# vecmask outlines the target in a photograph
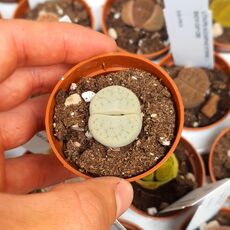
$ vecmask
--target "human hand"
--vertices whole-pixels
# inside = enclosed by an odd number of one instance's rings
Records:
[[[72,176],[52,155],[25,155],[18,158],[5,160],[3,154],[5,150],[19,146],[29,140],[35,133],[44,128],[44,117],[48,94],[61,76],[73,65],[82,60],[98,54],[117,50],[114,42],[103,35],[77,25],[62,23],[40,23],[18,20],[20,21],[0,21],[0,29],[1,33],[0,40],[0,107],[0,190],[8,194],[0,194],[0,215],[1,228],[14,230],[15,229],[43,229],[60,229],[64,230],[81,229],[88,230],[95,229],[108,229],[115,219],[130,206],[132,198],[132,189],[128,182],[118,178],[102,178],[89,180],[81,183],[60,185],[49,192],[43,194],[23,195],[9,195],[13,194],[25,194],[35,189],[58,183]],[[32,98],[33,95],[40,95]]]

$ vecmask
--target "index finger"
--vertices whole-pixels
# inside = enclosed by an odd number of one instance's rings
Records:
[[[1,33],[0,40],[0,66],[5,67],[0,69],[0,82],[4,80],[8,76],[19,66],[37,66],[52,65],[62,63],[74,64],[92,56],[107,52],[116,51],[116,45],[114,41],[108,37],[102,34],[78,25],[66,23],[43,23],[21,20],[2,21],[0,23],[0,29]]]

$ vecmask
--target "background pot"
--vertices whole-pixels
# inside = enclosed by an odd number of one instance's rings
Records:
[[[112,72],[123,70],[130,68],[136,68],[144,70],[152,74],[161,80],[162,84],[163,84],[168,88],[172,95],[175,104],[177,116],[177,128],[175,134],[175,138],[173,143],[170,149],[163,159],[156,165],[149,170],[141,174],[128,179],[128,181],[134,181],[142,178],[151,173],[161,166],[171,155],[174,151],[180,139],[181,134],[183,126],[184,118],[184,114],[182,100],[178,90],[175,84],[166,72],[162,68],[148,60],[135,55],[120,53],[111,53],[95,57],[80,63],[74,67],[64,75],[63,79],[58,82],[50,96],[47,107],[46,118],[45,122],[48,139],[55,154],[65,167],[78,176],[86,178],[90,177],[80,172],[65,161],[62,150],[62,142],[60,142],[54,137],[52,124],[53,122],[53,114],[55,103],[55,97],[57,93],[60,89],[67,90],[72,82],[78,82],[82,76],[94,77],[103,74],[103,75]]]
[[[228,44],[224,43],[221,43],[216,41],[214,42],[215,50],[219,52],[224,52],[229,53],[230,51],[230,41]]]
[[[15,12],[13,17],[16,18],[22,18],[25,13],[30,9],[29,6],[29,4],[27,0],[21,0],[21,1],[18,6]],[[94,19],[93,14],[88,4],[83,0],[76,0],[80,2],[81,2],[84,6],[86,10],[89,15],[91,23],[91,28],[94,29],[95,22]]]
[[[108,15],[109,9],[110,11],[111,5],[117,0],[106,0],[106,1],[103,7],[102,12],[101,21],[101,25],[103,33],[109,36],[108,33],[108,31],[106,23],[106,19]],[[140,56],[142,56],[146,58],[151,59],[156,58],[164,54],[169,50],[169,46],[168,46],[163,49],[156,52],[151,53],[147,54],[140,54]],[[119,47],[119,51],[123,52],[130,53],[130,52],[124,49]]]
[[[230,66],[227,61],[224,60],[221,56],[216,53],[214,54],[215,62],[215,68],[221,70],[227,74],[229,78],[229,83],[230,81]],[[213,127],[217,125],[221,122],[229,115],[230,111],[230,108],[228,112],[222,118],[211,124],[206,126],[200,127],[184,127],[185,130],[198,131],[208,129]],[[169,54],[160,60],[159,64],[161,67],[165,66],[170,67],[174,66],[174,62],[173,59],[172,54]]]
[[[126,220],[119,220],[122,225],[126,228],[130,229],[131,230],[143,230],[140,228],[136,225]]]
[[[187,154],[190,163],[192,167],[192,171],[196,179],[198,186],[198,187],[202,187],[204,183],[205,179],[205,171],[204,164],[201,157],[197,152],[193,146],[186,140],[183,138],[181,138],[180,141],[185,147],[188,151],[188,156]],[[137,208],[133,205],[131,205],[131,209],[141,215],[145,217],[149,217],[155,219],[175,218],[179,215],[185,211],[186,210],[174,211],[176,212],[171,212],[167,214],[157,216],[153,216],[149,215],[145,212]]]
[[[211,147],[210,153],[209,156],[209,170],[210,176],[212,181],[215,182],[217,180],[214,174],[213,165],[213,157],[215,148],[217,144],[224,135],[228,132],[230,132],[230,127],[225,129],[218,135],[218,136],[213,143]]]

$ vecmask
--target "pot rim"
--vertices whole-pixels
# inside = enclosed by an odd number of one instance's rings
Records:
[[[203,186],[203,185],[205,181],[205,168],[204,163],[200,155],[189,141],[182,137],[181,138],[180,142],[181,140],[183,143],[183,144],[187,145],[190,150],[193,150],[188,154],[197,157],[194,159],[193,160],[188,157],[189,160],[192,167],[193,171],[199,171],[196,176],[197,176],[196,180],[200,180],[200,183],[198,184],[198,188]],[[177,217],[182,214],[185,210],[189,210],[191,208],[187,208],[173,212],[170,212],[161,216],[153,216],[149,215],[145,212],[139,209],[132,204],[130,208],[137,213],[142,216],[150,218],[154,220],[164,219],[173,219]],[[193,165],[193,163],[197,163],[195,164],[199,166],[195,168]]]
[[[129,227],[130,229],[130,227],[135,229],[136,230],[144,230],[136,224],[130,221],[125,219],[119,218],[119,222],[120,220],[121,224],[126,225],[128,225],[124,227]]]
[[[16,19],[21,17],[22,12],[25,12],[25,9],[23,8],[29,8],[28,1],[26,0],[21,0],[18,5],[13,15],[13,19],[14,18]],[[86,10],[89,15],[90,19],[90,28],[93,29],[95,28],[95,22],[93,14],[91,9],[87,2],[84,0],[74,0],[77,1],[81,2],[84,6]]]
[[[223,117],[216,121],[208,125],[200,127],[184,127],[184,130],[189,131],[201,131],[210,129],[217,126],[218,125],[226,119],[230,113],[230,108],[228,111]],[[215,51],[214,55],[216,62],[215,60],[216,64],[218,62],[224,63],[222,64],[227,68],[229,73],[226,74],[229,76],[229,82],[230,80],[230,64],[223,58],[218,54]],[[173,63],[173,57],[171,53],[169,54],[168,54],[161,59],[159,63],[160,66],[163,67],[163,65],[170,61],[170,62],[172,61]],[[225,70],[224,72],[226,72]]]
[[[149,60],[139,56],[131,54],[119,53],[109,53],[101,55],[89,59],[78,64],[67,72],[62,79],[57,83],[52,92],[49,98],[47,106],[45,122],[47,134],[48,139],[52,149],[57,157],[66,168],[76,175],[87,179],[92,177],[82,173],[78,170],[66,162],[58,151],[53,141],[50,123],[52,124],[50,120],[50,115],[52,104],[56,94],[61,87],[62,83],[75,71],[85,65],[97,60],[100,60],[104,58],[126,58],[127,60],[134,59],[140,63],[144,63],[149,65],[153,69],[157,70],[159,72],[164,75],[167,80],[169,85],[171,85],[171,94],[174,95],[174,102],[176,99],[178,105],[174,104],[177,111],[177,115],[178,123],[176,132],[174,140],[171,147],[162,160],[148,170],[135,176],[128,178],[126,178],[129,182],[137,180],[149,174],[154,171],[162,165],[171,155],[175,149],[180,139],[183,127],[184,117],[184,113],[183,108],[182,99],[176,86],[172,79],[169,76],[166,71],[165,71],[160,67]],[[114,69],[115,72],[122,69],[120,65],[118,69],[117,65]]]
[[[214,174],[213,167],[213,157],[215,149],[217,144],[220,140],[226,133],[230,132],[230,127],[226,127],[228,128],[223,129],[218,135],[215,139],[213,143],[212,144],[209,156],[209,161],[208,163],[210,176],[212,181],[213,182],[217,181],[217,180]]]
[[[109,9],[111,5],[115,0],[106,0],[102,8],[101,17],[101,26],[103,33],[109,36],[107,26],[105,20],[107,16],[108,9]],[[169,47],[170,47],[169,45],[164,48],[158,51],[146,54],[138,54],[130,52],[120,47],[118,47],[118,50],[122,52],[133,54],[144,57],[150,59],[158,58],[160,56],[164,54],[169,51]]]

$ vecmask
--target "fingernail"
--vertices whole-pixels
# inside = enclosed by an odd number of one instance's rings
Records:
[[[124,212],[128,209],[132,201],[133,197],[133,190],[131,184],[125,180],[120,180],[120,181],[117,185],[115,192],[116,203],[117,207],[117,214],[116,216],[117,218]]]

